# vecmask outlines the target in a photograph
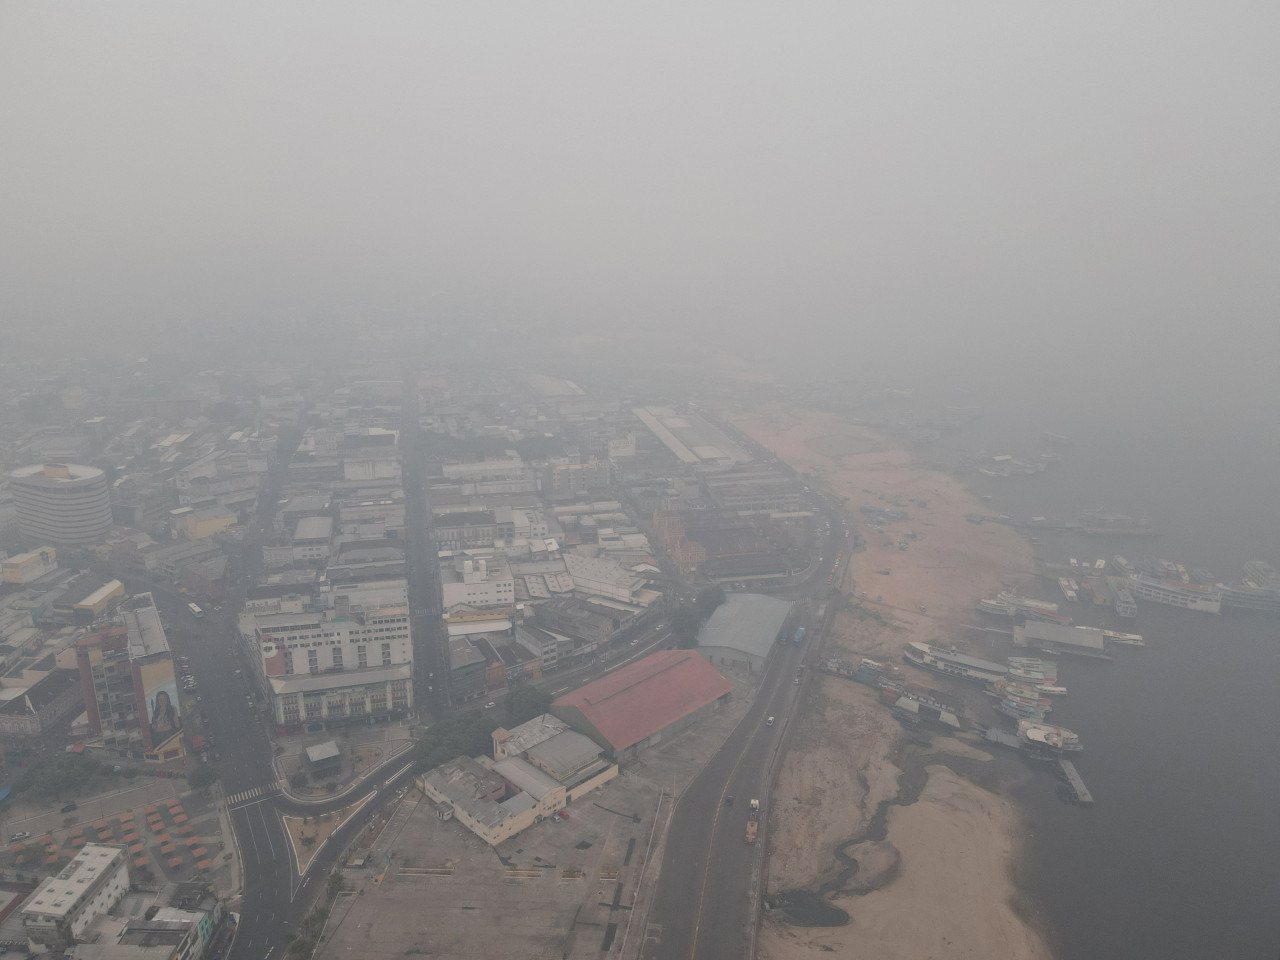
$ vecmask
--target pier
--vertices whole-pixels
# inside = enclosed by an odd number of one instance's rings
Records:
[[[1065,778],[1067,786],[1071,793],[1073,802],[1081,806],[1090,807],[1094,804],[1093,798],[1087,787],[1072,762],[1059,757],[1058,764]]]
[[[1023,745],[1021,741],[1015,736],[995,728],[988,728],[982,732],[984,737],[987,741],[1017,750],[1021,749]]]

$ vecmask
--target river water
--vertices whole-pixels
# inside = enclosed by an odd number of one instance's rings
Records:
[[[1039,774],[1016,790],[1030,829],[1022,881],[1046,918],[1057,960],[1123,960],[1276,957],[1280,940],[1280,615],[1197,614],[1139,600],[1138,620],[1122,621],[1109,611],[1066,605],[1055,586],[1043,584],[1036,595],[1058,601],[1081,622],[1141,633],[1148,639],[1146,648],[1120,648],[1111,664],[1059,658],[1060,680],[1071,692],[1056,703],[1053,720],[1080,733],[1087,747],[1077,766],[1097,801],[1086,811],[1058,802],[1052,778]],[[1147,540],[1040,533],[1035,553],[1049,562],[1154,555],[1210,570],[1227,583],[1238,578],[1244,561],[1259,559],[1280,565],[1280,433],[1265,411],[1242,408],[1211,413],[1191,407],[1135,403],[1119,415],[1106,403],[1091,411],[1086,396],[1079,403],[1000,406],[999,398],[975,398],[986,414],[959,434],[918,451],[927,459],[983,450],[1029,458],[1053,448],[1042,439],[1046,429],[1073,438],[1061,462],[1039,476],[1002,479],[969,476],[971,488],[992,498],[991,506],[1014,517],[1044,516],[1073,521],[1084,509],[1103,509],[1149,519],[1165,536]]]

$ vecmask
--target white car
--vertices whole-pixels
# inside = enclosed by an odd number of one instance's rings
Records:
[[[775,723],[775,716],[769,716],[766,721],[766,726],[773,726]]]

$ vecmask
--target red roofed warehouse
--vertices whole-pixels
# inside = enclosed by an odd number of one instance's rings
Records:
[[[613,759],[620,764],[634,759],[644,749],[676,734],[719,707],[733,690],[731,684],[695,652],[687,650],[657,652],[560,698],[552,704],[551,713],[608,748]]]

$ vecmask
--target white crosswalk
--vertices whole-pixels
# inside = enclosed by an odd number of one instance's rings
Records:
[[[236,804],[262,797],[275,792],[277,789],[276,785],[272,784],[257,787],[235,793],[227,798],[227,804]]]

